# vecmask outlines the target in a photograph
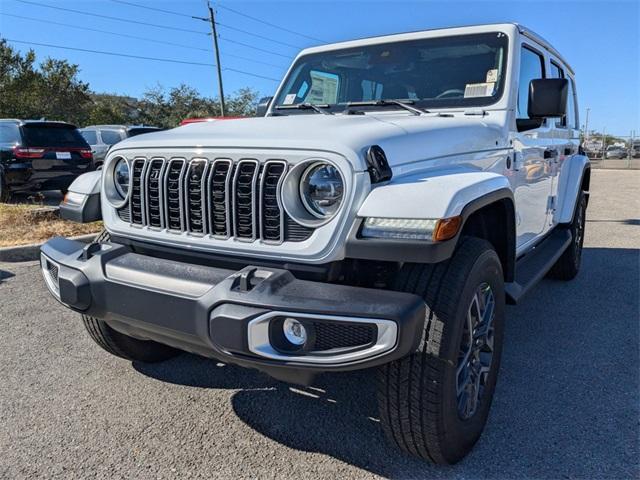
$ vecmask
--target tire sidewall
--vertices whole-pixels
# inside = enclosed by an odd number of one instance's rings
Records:
[[[459,297],[458,305],[455,311],[455,321],[450,323],[451,329],[448,335],[450,340],[444,343],[447,352],[441,352],[447,363],[443,384],[442,418],[444,423],[445,440],[442,452],[451,463],[457,461],[471,449],[481,435],[488,416],[500,366],[504,330],[505,298],[502,268],[496,253],[492,250],[485,250],[476,260],[467,275],[467,279]],[[494,295],[495,303],[494,332],[494,351],[490,372],[476,412],[470,419],[463,420],[459,417],[457,408],[456,375],[459,348],[462,338],[468,308],[477,289],[484,282],[490,285]]]

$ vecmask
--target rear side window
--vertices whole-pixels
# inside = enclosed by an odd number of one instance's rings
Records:
[[[128,136],[131,137],[143,134],[157,132],[162,130],[158,128],[147,128],[141,127],[139,128],[131,128],[128,132]]]
[[[104,144],[112,145],[121,141],[122,137],[119,131],[113,130],[100,130],[101,137]]]
[[[88,144],[92,145],[96,145],[98,143],[97,139],[97,135],[95,130],[85,130],[80,132],[84,139],[86,140]]]
[[[87,143],[77,129],[66,125],[62,126],[54,125],[43,125],[39,124],[33,125],[26,124],[23,127],[25,146],[32,147],[88,147]]]
[[[569,77],[569,85],[567,105],[567,109],[566,122],[568,127],[574,129],[578,129],[578,122],[575,89],[575,84],[573,78]]]
[[[9,144],[14,145],[20,143],[20,134],[18,126],[14,124],[0,124],[0,143],[5,144]]]
[[[563,69],[553,61],[551,61],[550,68],[550,72],[549,78],[561,78],[559,79],[565,78],[565,75]],[[563,128],[567,126],[567,118],[566,116],[560,119],[557,119],[555,123],[556,127]],[[567,112],[568,114],[569,104],[571,101],[571,97],[569,93],[567,99],[567,103],[568,101],[567,108]]]
[[[528,112],[528,99],[529,85],[532,80],[544,78],[544,68],[543,57],[532,49],[522,46],[518,93],[517,116],[518,119],[529,119]]]

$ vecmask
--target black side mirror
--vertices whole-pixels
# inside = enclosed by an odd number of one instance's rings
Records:
[[[259,100],[256,110],[256,117],[263,117],[265,116],[268,109],[273,98],[274,97],[270,96],[268,97],[264,97]]]
[[[566,115],[568,90],[568,79],[563,79],[552,78],[548,79],[536,79],[531,81],[529,86],[528,107],[528,118],[562,117]]]

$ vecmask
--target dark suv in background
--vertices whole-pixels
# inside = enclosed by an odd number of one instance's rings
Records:
[[[80,132],[87,142],[91,147],[94,159],[94,167],[99,167],[104,161],[106,154],[111,146],[127,138],[146,133],[156,132],[163,129],[157,127],[140,125],[141,126],[113,125],[92,125],[80,129]]]
[[[13,191],[29,191],[60,190],[64,193],[77,176],[93,169],[93,158],[90,147],[74,125],[65,122],[7,119],[0,119],[0,201],[7,201]]]

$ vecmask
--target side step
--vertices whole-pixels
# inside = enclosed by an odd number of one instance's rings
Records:
[[[531,251],[526,254],[517,261],[515,272],[515,281],[505,284],[506,299],[508,304],[516,304],[533,287],[543,278],[570,244],[572,240],[571,232],[567,229],[556,229]]]

